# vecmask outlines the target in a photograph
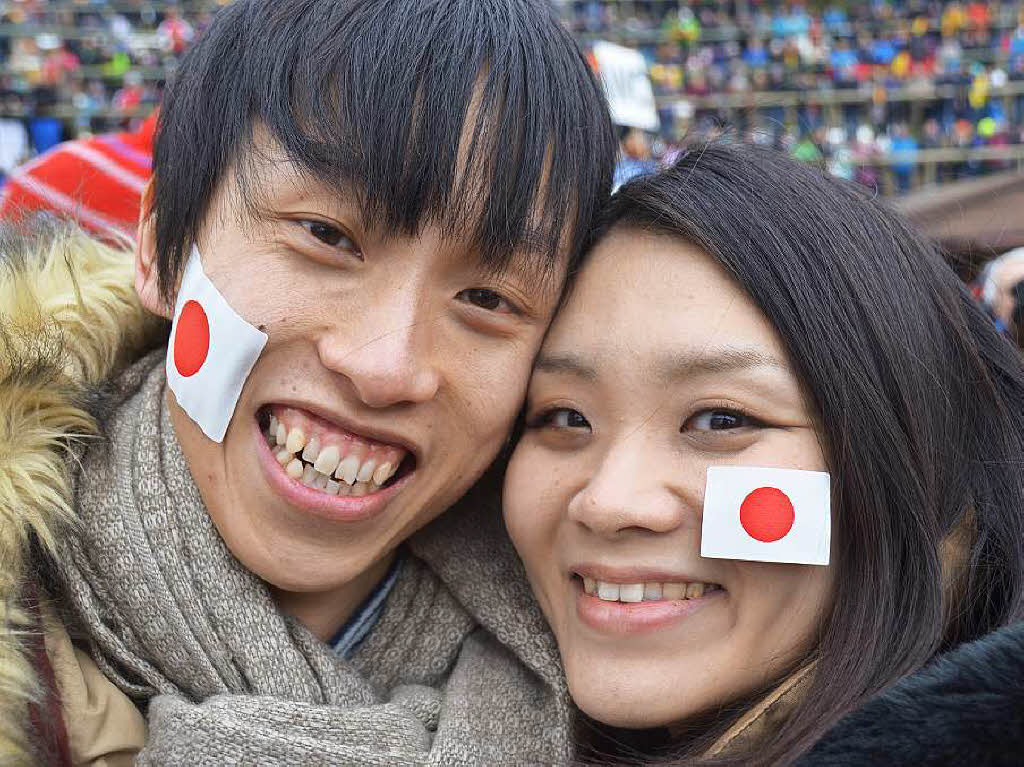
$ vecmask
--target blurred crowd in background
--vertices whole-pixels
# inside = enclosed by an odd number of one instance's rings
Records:
[[[21,0],[0,3],[0,174],[26,158],[41,153],[63,140],[135,127],[159,104],[163,86],[178,58],[197,34],[209,24],[218,2],[176,4],[160,2],[93,0],[70,2],[60,0]]]
[[[567,24],[586,47],[607,40],[640,51],[646,60],[659,118],[656,130],[623,126],[619,181],[673,159],[688,138],[729,132],[786,149],[802,159],[826,162],[832,172],[891,193],[1024,165],[1024,8],[1020,2],[944,2],[927,0],[807,3],[748,0],[700,2],[673,0],[554,0]],[[22,0],[0,3],[0,174],[63,139],[130,128],[153,110],[179,55],[212,18],[218,1],[170,3],[143,0]]]
[[[653,156],[670,153],[681,135],[736,130],[749,138],[787,148],[802,159],[827,161],[834,173],[877,186],[883,161],[894,191],[908,191],[916,182],[940,182],[1019,165],[1020,152],[960,152],[961,157],[919,168],[920,150],[967,150],[1024,145],[1024,8],[1020,2],[940,2],[929,0],[847,2],[686,2],[658,0],[616,3],[587,0],[566,3],[568,24],[585,39],[609,39],[641,50],[648,59],[663,130],[649,148]]]

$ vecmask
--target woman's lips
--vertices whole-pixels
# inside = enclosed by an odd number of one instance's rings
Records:
[[[725,598],[727,592],[720,588],[695,598],[669,600],[665,599],[635,602],[608,601],[586,592],[579,578],[572,578],[571,586],[575,591],[577,617],[586,625],[599,632],[617,635],[633,635],[653,632],[671,627],[692,614]]]
[[[333,521],[342,522],[361,522],[372,518],[383,512],[390,500],[407,485],[414,472],[400,478],[389,486],[370,494],[359,496],[348,496],[332,495],[305,485],[289,476],[272,451],[258,422],[253,419],[253,436],[258,445],[259,460],[270,485],[289,505],[300,511]]]

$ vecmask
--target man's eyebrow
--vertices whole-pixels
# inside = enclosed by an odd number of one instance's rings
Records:
[[[497,266],[498,270],[510,271],[524,275],[536,273],[538,264],[544,264],[550,261],[549,255],[557,244],[553,242],[550,233],[542,229],[528,226],[521,232],[514,245],[508,253],[508,257],[501,265]]]
[[[534,297],[542,296],[556,298],[562,287],[565,277],[557,262],[536,251],[528,252],[516,250],[503,263],[487,264],[481,260],[477,262],[478,274],[482,279],[503,281],[507,279],[512,284]]]

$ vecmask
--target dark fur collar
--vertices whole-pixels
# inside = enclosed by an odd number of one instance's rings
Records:
[[[798,763],[800,767],[862,765],[965,765],[969,767],[1024,765],[1024,623],[1017,623],[944,654],[921,671],[898,682],[843,719]]]

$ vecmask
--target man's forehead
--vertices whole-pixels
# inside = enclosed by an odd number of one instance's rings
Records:
[[[452,222],[451,218],[426,214],[415,231],[389,227],[385,212],[366,204],[365,191],[357,181],[339,181],[331,183],[319,178],[288,157],[282,148],[264,133],[254,135],[253,155],[239,163],[236,169],[236,188],[241,194],[239,211],[267,221],[278,220],[282,210],[309,212],[336,218],[344,225],[356,228],[368,238],[390,245],[405,240],[432,239],[452,260],[477,266],[482,277],[498,277],[522,283],[535,283],[538,291],[558,290],[564,280],[572,234],[567,228],[560,233],[560,243],[553,249],[549,231],[542,226],[526,225],[516,243],[500,263],[487,262],[483,257],[481,244],[475,240],[487,201],[481,200],[466,209],[461,221]]]

